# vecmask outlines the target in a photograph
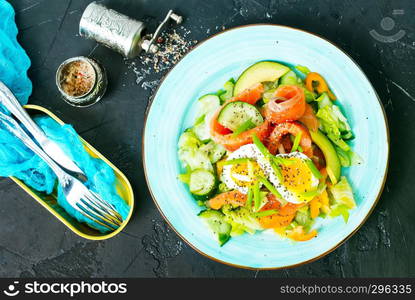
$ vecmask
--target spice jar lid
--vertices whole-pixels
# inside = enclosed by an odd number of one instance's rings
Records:
[[[70,105],[78,107],[88,107],[98,102],[105,93],[107,85],[107,78],[105,70],[101,64],[95,60],[84,56],[78,56],[66,60],[58,67],[56,75],[56,84],[64,100]]]

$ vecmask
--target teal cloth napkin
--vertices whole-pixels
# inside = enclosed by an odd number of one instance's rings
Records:
[[[35,122],[41,127],[48,137],[58,143],[86,174],[89,180],[86,185],[94,191],[99,193],[103,199],[113,204],[124,219],[128,216],[129,206],[119,196],[116,191],[114,171],[106,164],[102,160],[93,158],[86,152],[75,130],[69,125],[62,126],[48,116],[34,118]],[[16,40],[17,28],[14,19],[14,11],[11,5],[4,0],[0,0],[0,78],[11,90],[23,106],[27,102],[32,90],[32,85],[27,75],[27,71],[30,66],[30,61],[27,55]],[[0,125],[0,176],[4,177],[13,176],[21,180],[35,190],[49,194],[53,192],[56,186],[57,178],[50,168],[36,155]],[[58,203],[68,213],[79,221],[86,223],[104,233],[109,230],[85,217],[68,204],[58,184]],[[0,105],[1,110],[8,113],[4,107]]]

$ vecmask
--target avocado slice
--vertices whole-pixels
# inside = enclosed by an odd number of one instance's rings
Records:
[[[289,67],[283,65],[276,62],[270,61],[263,61],[254,64],[247,68],[240,76],[234,86],[233,95],[235,96],[239,94],[246,89],[249,88],[255,84],[268,81],[274,82],[289,71],[290,71]]]
[[[341,170],[341,166],[339,158],[335,149],[333,145],[330,141],[320,130],[314,131],[310,130],[311,137],[313,141],[322,151],[324,155],[326,162],[326,167],[330,169],[337,181],[340,179]]]

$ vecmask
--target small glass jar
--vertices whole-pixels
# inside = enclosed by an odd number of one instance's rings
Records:
[[[69,104],[76,107],[87,107],[96,103],[101,99],[105,92],[107,87],[107,76],[104,68],[100,63],[93,59],[82,56],[66,59],[58,68],[56,75],[56,84],[64,100]]]

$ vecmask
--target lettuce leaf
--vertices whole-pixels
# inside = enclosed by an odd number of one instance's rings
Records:
[[[233,237],[244,234],[244,233],[249,231],[250,230],[246,227],[240,224],[230,221],[231,227],[232,225],[231,234],[230,232],[231,237]]]
[[[310,103],[316,100],[315,95],[315,93],[311,92],[304,87],[303,86],[304,95],[305,93],[306,102],[309,103]]]
[[[342,204],[338,204],[333,206],[330,213],[330,217],[334,217],[333,218],[341,215],[346,223],[348,222],[349,214],[349,209],[346,205]]]
[[[318,101],[318,106],[319,108],[316,115],[320,122],[321,129],[335,145],[345,152],[350,151],[350,146],[344,141],[343,137],[347,137],[349,138],[353,137],[350,126],[347,120],[340,110],[338,106],[334,105],[325,92],[315,101]]]
[[[333,186],[329,187],[329,190],[333,197],[335,202],[335,204],[340,204],[345,205],[350,209],[351,209],[357,206],[356,205],[354,198],[352,189],[346,177],[342,176],[339,182]]]
[[[303,226],[306,231],[308,232],[314,223],[314,220],[311,218],[309,208],[308,206],[304,206],[297,211],[295,218],[295,222],[299,225]]]
[[[337,184],[330,187],[329,188],[330,193],[334,202],[331,206],[331,210],[329,215],[332,217],[336,217],[341,215],[346,223],[347,223],[349,217],[349,213],[350,209],[352,209],[356,207],[355,199],[354,198],[352,189],[346,177],[342,176],[340,180]]]
[[[351,150],[347,151],[345,151],[339,147],[336,146],[335,148],[339,158],[342,166],[344,167],[348,167],[357,165],[361,165],[363,163],[363,159],[356,153]]]
[[[258,221],[257,218],[252,215],[251,211],[244,207],[241,207],[234,209],[230,206],[227,205],[223,207],[222,212],[224,213],[226,222],[230,223],[234,229],[234,234],[238,234],[242,230],[251,234],[253,234],[258,230],[263,230]]]

